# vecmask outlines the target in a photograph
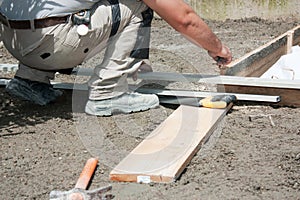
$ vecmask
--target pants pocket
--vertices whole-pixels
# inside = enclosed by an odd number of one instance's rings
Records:
[[[44,50],[42,49],[48,48],[52,46],[53,46],[54,41],[54,37],[53,34],[47,34],[43,36],[41,40],[38,41],[24,49],[20,50],[21,57],[22,56],[26,56],[32,54],[36,54],[42,51]]]
[[[53,70],[71,68],[75,67],[83,62],[91,49],[92,49],[95,42],[93,38],[94,36],[94,30],[89,31],[87,35],[83,36],[79,36],[76,30],[76,26],[72,26],[70,27],[65,27],[68,29],[66,31],[62,31],[58,33],[54,33],[50,35],[45,35],[38,45],[36,45],[32,48],[25,51],[23,59],[25,64],[29,66],[36,66],[41,69],[46,70]]]

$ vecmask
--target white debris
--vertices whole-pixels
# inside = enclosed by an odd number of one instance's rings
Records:
[[[294,46],[293,48],[292,46],[292,51],[290,54],[284,55],[271,67],[260,77],[262,78],[281,79],[294,80],[299,79],[300,81],[300,47],[298,46]]]

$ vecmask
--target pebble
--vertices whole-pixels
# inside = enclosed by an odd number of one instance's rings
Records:
[[[300,161],[300,153],[296,155],[295,159],[296,161]]]

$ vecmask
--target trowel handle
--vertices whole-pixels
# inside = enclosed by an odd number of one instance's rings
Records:
[[[86,189],[93,174],[96,168],[98,163],[98,159],[96,158],[91,158],[89,159],[88,159],[85,165],[75,186],[75,188]]]

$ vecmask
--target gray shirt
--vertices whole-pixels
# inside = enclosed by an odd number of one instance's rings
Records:
[[[4,15],[9,19],[16,20],[29,20],[43,18],[53,16],[64,16],[85,9],[89,9],[97,2],[101,0],[1,0],[2,2],[0,8],[0,12]]]

